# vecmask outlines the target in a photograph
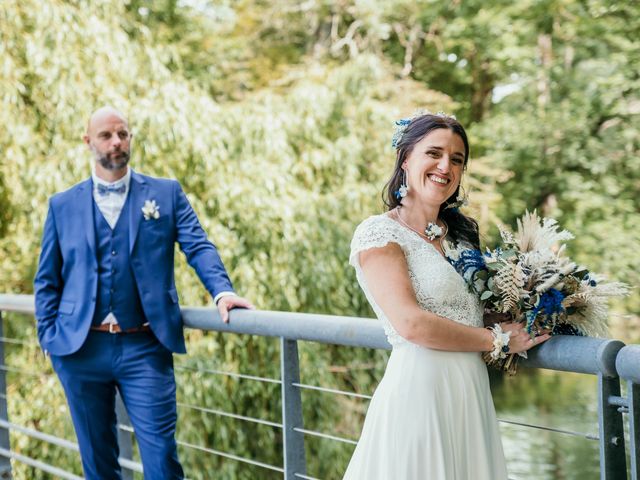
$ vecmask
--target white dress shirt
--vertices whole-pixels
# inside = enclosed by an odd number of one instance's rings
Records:
[[[129,190],[131,178],[131,170],[127,167],[127,172],[124,177],[114,182],[108,182],[96,176],[95,170],[92,175],[93,185],[93,198],[100,211],[111,228],[114,229],[126,200]],[[106,187],[116,187],[125,186],[125,191],[121,194],[111,192],[103,195],[98,193],[98,185],[102,185]]]
[[[111,228],[114,229],[122,211],[124,205],[126,201],[129,190],[131,178],[131,170],[127,167],[127,172],[124,177],[114,182],[108,182],[96,176],[95,169],[92,174],[93,186],[93,198],[99,210]],[[102,195],[98,192],[98,185],[102,185],[106,187],[119,187],[124,184],[125,189],[122,194],[110,192]],[[118,324],[117,320],[114,314],[111,312],[103,319],[102,324]]]

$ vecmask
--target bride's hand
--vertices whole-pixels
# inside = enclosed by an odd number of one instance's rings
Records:
[[[540,334],[533,337],[529,334],[526,331],[520,323],[510,322],[500,323],[503,332],[511,332],[508,354],[524,352],[546,341],[551,337],[549,330],[545,330]]]

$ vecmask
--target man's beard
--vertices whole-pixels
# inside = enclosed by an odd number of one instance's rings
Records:
[[[104,169],[112,171],[121,170],[125,168],[129,162],[130,156],[130,152],[120,151],[115,157],[111,154],[107,154],[99,155],[97,159],[99,163]]]

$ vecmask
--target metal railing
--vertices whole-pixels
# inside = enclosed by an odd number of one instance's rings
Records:
[[[615,405],[620,405],[619,410],[627,414],[630,443],[631,473],[631,478],[634,480],[640,479],[640,345],[629,345],[621,349],[616,359],[616,368],[618,373],[621,378],[627,381],[627,397],[613,397],[609,399],[609,402]]]
[[[223,323],[213,308],[182,308],[186,328],[280,338],[280,380],[207,369],[208,373],[225,375],[281,385],[282,415],[280,423],[178,402],[179,406],[244,421],[263,424],[281,430],[283,442],[282,466],[272,465],[205,447],[178,441],[179,445],[281,473],[286,480],[297,478],[315,479],[307,473],[305,453],[305,437],[312,436],[355,445],[354,440],[304,428],[301,391],[314,390],[366,399],[371,396],[300,383],[298,341],[377,349],[390,349],[380,323],[369,319],[348,317],[281,312],[232,310],[230,323]],[[625,414],[629,424],[632,480],[639,480],[640,440],[640,345],[625,346],[621,341],[580,337],[555,337],[529,353],[529,358],[521,362],[521,366],[594,375],[598,377],[598,403],[599,437],[581,435],[598,441],[600,446],[600,476],[602,480],[627,479],[624,427]],[[76,479],[80,477],[33,458],[26,457],[11,450],[9,432],[14,431],[78,452],[78,446],[73,442],[29,428],[11,423],[8,418],[6,374],[12,367],[5,365],[4,345],[25,342],[4,337],[1,315],[2,311],[34,314],[33,297],[25,295],[0,295],[0,478],[10,478],[11,467],[10,458],[63,478]],[[133,472],[142,472],[142,465],[132,460],[132,429],[122,405],[118,403],[119,441],[124,478],[133,478]],[[569,434],[573,432],[543,426],[519,424]],[[627,396],[621,396],[620,377],[627,381]]]

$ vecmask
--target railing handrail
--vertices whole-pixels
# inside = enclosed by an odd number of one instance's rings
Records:
[[[183,307],[182,312],[184,324],[188,328],[232,333],[274,337],[339,345],[391,350],[391,346],[387,341],[382,324],[375,319],[330,315],[273,311],[236,309],[231,312],[229,324],[222,322],[216,309],[207,307]],[[616,356],[625,344],[619,340],[572,336],[559,336],[553,338],[528,353],[529,359],[521,359],[521,366],[561,371],[616,377]],[[10,311],[31,314],[35,314],[34,295],[0,294],[0,311]]]
[[[0,294],[0,311],[8,311],[35,315],[35,304],[34,295],[20,294]]]
[[[622,348],[616,358],[616,366],[619,376],[624,379],[640,384],[640,345],[628,345]]]
[[[229,323],[223,323],[216,309],[201,307],[188,307],[181,310],[186,328],[279,338],[281,354],[281,380],[283,451],[284,468],[267,466],[251,460],[241,460],[283,472],[285,479],[310,478],[306,473],[304,435],[313,435],[335,440],[354,442],[324,433],[305,429],[303,425],[299,360],[297,340],[337,345],[391,350],[381,322],[365,318],[299,313],[250,310],[232,310]],[[630,431],[633,437],[631,441],[633,480],[640,480],[640,414],[640,387],[632,382],[640,379],[640,345],[628,346],[617,340],[570,336],[556,336],[530,352],[528,359],[521,359],[522,366],[560,371],[598,375],[598,407],[601,478],[606,480],[620,477],[626,470],[624,434],[622,411],[629,412]],[[28,295],[0,294],[0,312],[5,311],[35,314],[34,296]],[[627,397],[621,397],[619,373],[630,382],[630,392]],[[4,394],[0,400],[0,416],[7,421],[6,398]],[[0,429],[2,435],[1,450],[9,447],[8,429]],[[205,449],[209,452],[240,460],[231,454]],[[0,372],[2,391],[6,391],[5,376]],[[0,358],[4,359],[3,343],[0,341]],[[21,460],[28,463],[36,460],[26,458]],[[4,338],[1,327],[0,322],[0,338]]]

